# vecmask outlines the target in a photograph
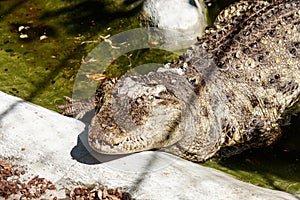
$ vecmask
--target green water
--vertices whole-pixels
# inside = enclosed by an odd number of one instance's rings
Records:
[[[135,0],[122,0],[100,0],[96,1],[78,0],[18,0],[1,0],[0,6],[0,90],[53,110],[58,111],[56,106],[65,103],[62,98],[64,95],[71,96],[76,75],[83,59],[99,42],[103,41],[101,36],[112,35],[131,29],[140,27],[137,17],[140,7]],[[209,160],[204,165],[216,168],[231,174],[241,180],[265,187],[300,194],[299,145],[300,141],[299,136],[300,125],[298,124],[300,117],[295,116],[292,120],[292,125],[283,128],[285,134],[282,140],[272,148],[260,149],[224,160]],[[114,62],[107,71],[107,76],[114,76],[124,73],[135,66],[151,62],[163,63],[176,58],[178,56],[159,50],[141,50],[124,55]],[[218,4],[214,1],[213,6],[211,6],[209,16],[213,17],[228,1],[222,1]],[[47,36],[47,38],[41,40],[40,36]]]
[[[12,1],[0,1],[0,14],[1,18],[0,25],[0,66],[1,76],[0,89],[5,92],[22,98],[56,111],[56,105],[64,103],[62,96],[67,95],[71,96],[72,87],[77,71],[81,64],[82,60],[92,48],[96,46],[96,43],[81,44],[85,41],[101,41],[99,35],[115,34],[125,30],[129,30],[139,26],[135,16],[139,8],[132,5],[109,1],[63,1],[59,0],[39,1]],[[48,38],[42,40],[39,38],[45,34]],[[19,30],[21,26],[26,27],[21,32]],[[27,38],[19,38],[22,36],[27,35]]]

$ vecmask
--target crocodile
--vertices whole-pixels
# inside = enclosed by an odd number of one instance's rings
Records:
[[[75,115],[79,118],[89,111],[95,108],[96,112],[90,123],[88,137],[89,143],[92,148],[100,153],[107,154],[124,154],[156,149],[172,153],[190,161],[203,162],[213,157],[234,155],[249,149],[271,145],[281,136],[281,128],[279,122],[286,110],[293,106],[300,98],[300,0],[254,1],[256,0],[235,2],[222,11],[217,17],[212,27],[206,29],[205,34],[198,39],[178,60],[167,64],[155,71],[142,75],[129,73],[117,78],[107,78],[96,91],[94,96],[83,100],[78,100],[65,97],[68,103],[59,107],[67,115]]]

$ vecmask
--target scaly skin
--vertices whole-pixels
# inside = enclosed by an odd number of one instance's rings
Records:
[[[89,131],[89,142],[92,148],[101,153],[112,154],[130,153],[153,149],[163,149],[189,160],[202,162],[216,155],[229,156],[251,148],[273,144],[282,132],[278,123],[284,111],[300,99],[300,2],[296,0],[270,1],[243,1],[233,4],[219,14],[213,27],[207,30],[205,35],[194,45],[187,52],[179,61],[175,62],[146,75],[125,75],[116,80],[107,79],[91,99],[68,104],[60,107],[67,114],[83,113],[96,106],[99,110],[93,119]]]

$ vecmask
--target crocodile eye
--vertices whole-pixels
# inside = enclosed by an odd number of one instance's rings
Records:
[[[169,140],[170,139],[170,135],[169,133],[166,137],[166,140]]]

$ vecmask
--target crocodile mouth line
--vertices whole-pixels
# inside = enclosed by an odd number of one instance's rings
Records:
[[[89,137],[88,140],[91,145],[90,146],[97,151],[101,152],[103,154],[126,154],[130,153],[144,150],[149,144],[150,143],[149,138],[147,139],[142,136],[135,136],[134,138],[130,137],[128,137],[119,142],[110,142],[106,140],[102,139],[99,139],[101,140],[95,138]],[[123,149],[122,153],[120,153],[119,149]],[[124,151],[125,148],[128,151]],[[149,150],[151,149],[150,147]]]

